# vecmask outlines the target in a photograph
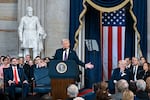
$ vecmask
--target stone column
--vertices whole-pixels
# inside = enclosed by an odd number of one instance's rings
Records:
[[[17,30],[17,25],[18,27],[17,20],[17,0],[0,0],[0,55],[5,55],[3,56],[10,55],[11,57],[15,57],[18,53],[18,45]]]
[[[69,36],[69,14],[70,4],[70,0],[47,0],[46,5],[47,3],[46,13],[47,11],[46,16],[46,29],[48,34],[45,42],[45,52],[46,56],[47,56],[51,57],[55,55],[54,54],[56,50],[57,49],[61,47],[60,41],[64,38],[68,38]]]

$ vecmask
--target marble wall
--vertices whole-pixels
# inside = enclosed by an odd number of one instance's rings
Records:
[[[18,53],[18,43],[17,28],[18,24],[17,23],[17,4],[16,0],[0,0],[0,55],[7,55],[16,56]]]
[[[46,43],[45,46],[45,52],[47,56],[53,56],[55,52],[55,50],[61,47],[60,41],[64,38],[68,38],[69,36],[69,14],[70,4],[70,0],[47,0],[47,6],[46,23],[47,21],[46,25],[46,29],[48,30],[46,30],[48,34],[47,38],[45,42]]]
[[[17,30],[20,20],[22,16],[26,15],[26,7],[28,6],[32,6],[34,11],[34,15],[39,17],[41,25],[43,26],[47,34],[47,37],[45,41],[44,42],[44,48],[43,54],[46,56],[52,57],[54,54],[56,49],[61,47],[60,43],[61,39],[70,37],[69,36],[69,14],[70,4],[70,0],[0,0],[0,55],[5,55],[18,56],[20,50],[19,47],[18,34]]]

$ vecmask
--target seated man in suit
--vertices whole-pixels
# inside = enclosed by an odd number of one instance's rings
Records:
[[[22,87],[22,91],[23,95],[22,95],[24,99],[27,95],[28,93],[29,84],[28,86],[27,78],[23,70],[23,68],[21,68],[18,66],[17,65],[17,59],[16,58],[12,58],[11,61],[11,65],[8,69],[7,71],[8,71],[6,75],[6,82],[8,82],[9,90],[9,94],[13,100],[15,100],[15,87]]]
[[[143,69],[143,67],[141,66],[139,66],[139,59],[135,57],[133,60],[133,64],[131,68],[130,69],[130,82],[137,82],[135,81],[139,79],[139,75]]]
[[[59,60],[64,60],[62,61],[70,60],[74,60],[77,64],[82,66],[86,68],[92,69],[94,67],[90,62],[86,64],[84,63],[80,60],[79,59],[75,51],[70,48],[70,43],[68,39],[64,39],[60,42],[62,43],[62,48],[57,50],[56,51],[54,58],[54,59]]]
[[[124,60],[120,60],[118,66],[118,68],[114,69],[113,73],[110,80],[109,79],[108,89],[109,87],[109,92],[113,94],[114,92],[115,94],[115,85],[117,82],[118,81],[121,79],[125,79],[128,83],[130,79],[130,73],[129,69],[126,69],[126,61]]]

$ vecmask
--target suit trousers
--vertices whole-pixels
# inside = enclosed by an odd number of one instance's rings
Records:
[[[29,90],[29,84],[25,83],[18,82],[20,83],[18,84],[16,84],[12,83],[9,87],[9,94],[14,100],[15,96],[15,92],[16,94],[15,88],[17,87],[21,87],[22,89],[22,95],[24,99],[27,95]]]

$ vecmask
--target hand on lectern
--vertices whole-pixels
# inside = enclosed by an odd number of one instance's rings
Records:
[[[90,69],[94,68],[94,67],[93,63],[92,65],[90,61],[89,63],[85,64],[85,68],[89,68]]]

